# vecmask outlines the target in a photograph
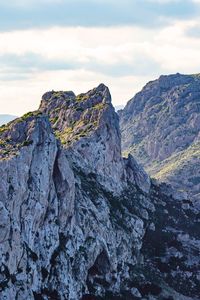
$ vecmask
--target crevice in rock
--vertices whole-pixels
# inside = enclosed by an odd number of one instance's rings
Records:
[[[43,296],[47,296],[47,298],[49,300],[59,300],[61,299],[57,291],[56,290],[52,290],[45,288],[46,289],[42,289],[41,292],[37,293],[39,292],[33,292],[34,300],[42,300],[46,299],[46,297]]]
[[[103,286],[101,287],[105,288],[109,286],[109,282],[107,281],[106,276],[109,272],[111,268],[110,262],[106,252],[104,249],[97,257],[93,265],[88,271],[87,282],[86,281],[88,289],[91,295],[96,293],[95,292],[95,291],[98,286]]]

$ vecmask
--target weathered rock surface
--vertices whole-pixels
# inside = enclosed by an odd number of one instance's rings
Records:
[[[171,183],[176,189],[185,190],[195,202],[200,202],[200,170],[199,166],[200,162],[200,79],[200,75],[188,75],[174,74],[176,75],[162,76],[156,80],[148,83],[139,93],[128,102],[124,110],[120,111],[120,123],[122,134],[122,146],[124,153],[131,153],[145,168],[150,175],[162,181]]]
[[[58,299],[62,300],[107,299],[199,299],[200,290],[199,285],[200,272],[199,265],[199,213],[189,200],[175,200],[169,187],[151,181],[140,165],[130,156],[126,159],[121,158],[121,145],[118,118],[113,109],[108,89],[102,83],[99,87],[77,97],[71,92],[49,92],[44,95],[39,110],[28,114],[0,128],[0,261],[0,299],[9,300],[21,300],[25,299],[36,300]]]

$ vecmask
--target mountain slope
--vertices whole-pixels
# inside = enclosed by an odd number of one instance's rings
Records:
[[[0,128],[0,206],[0,299],[33,300],[77,300],[156,299],[199,299],[199,278],[200,274],[199,263],[199,214],[190,201],[182,199],[169,186],[154,184],[130,154],[127,159],[121,157],[121,142],[118,117],[111,103],[111,98],[108,88],[102,84],[87,93],[76,96],[71,92],[48,92],[43,96],[39,110],[25,115]]]
[[[138,94],[128,102],[124,110],[120,112],[120,123],[122,134],[122,145],[124,153],[132,153],[144,166],[149,173],[156,178],[162,181],[168,181],[177,188],[189,192],[190,196],[195,199],[199,198],[198,194],[200,189],[199,174],[200,171],[198,167],[200,156],[198,152],[200,136],[200,75],[188,75],[174,74],[176,75],[162,76],[156,80],[148,83]]]

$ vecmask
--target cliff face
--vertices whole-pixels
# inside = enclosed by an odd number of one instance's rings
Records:
[[[122,132],[122,147],[124,152],[132,153],[143,165],[150,175],[162,181],[169,182],[176,188],[187,191],[192,199],[197,202],[200,198],[200,168],[197,167],[200,162],[199,142],[200,136],[200,75],[188,75],[174,74],[176,75],[162,76],[157,80],[150,82],[133,98],[128,103],[123,111],[120,111],[120,124]]]
[[[123,160],[121,156],[121,142],[118,117],[111,103],[111,97],[108,88],[101,84],[96,89],[92,90],[85,94],[82,94],[76,97],[72,92],[64,93],[48,93],[44,95],[40,107],[40,111],[48,115],[50,119],[57,136],[61,140],[63,147],[68,149],[69,158],[82,169],[88,173],[93,172],[97,175],[99,180],[111,190],[116,191],[121,190],[126,182],[126,177]]]
[[[118,117],[112,106],[109,90],[103,84],[85,94],[76,96],[71,92],[48,92],[43,96],[39,110],[28,114],[0,128],[0,253],[0,299],[12,300],[35,299],[67,299],[71,300],[86,299],[173,299],[199,299],[199,238],[198,212],[190,201],[182,200],[175,200],[171,188],[151,182],[148,176],[131,155],[126,159],[121,158],[121,146]]]

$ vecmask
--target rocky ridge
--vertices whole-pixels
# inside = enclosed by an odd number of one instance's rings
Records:
[[[87,93],[75,96],[73,92],[48,92],[43,96],[39,110],[25,115],[0,128],[0,243],[0,299],[11,300],[69,299],[67,300],[108,299],[199,299],[199,214],[191,201],[174,196],[173,190],[168,186],[153,182],[131,155],[126,158],[121,157],[121,141],[118,117],[111,103],[111,98],[108,88],[102,84]]]
[[[198,168],[200,160],[199,144],[200,134],[200,75],[191,75],[173,74],[175,75],[162,76],[158,79],[149,83],[137,94],[128,102],[124,110],[120,111],[120,123],[122,134],[122,146],[124,154],[131,153],[145,168],[150,175],[161,181],[168,182],[177,189],[185,190],[194,201],[199,205],[200,177],[200,168]]]

